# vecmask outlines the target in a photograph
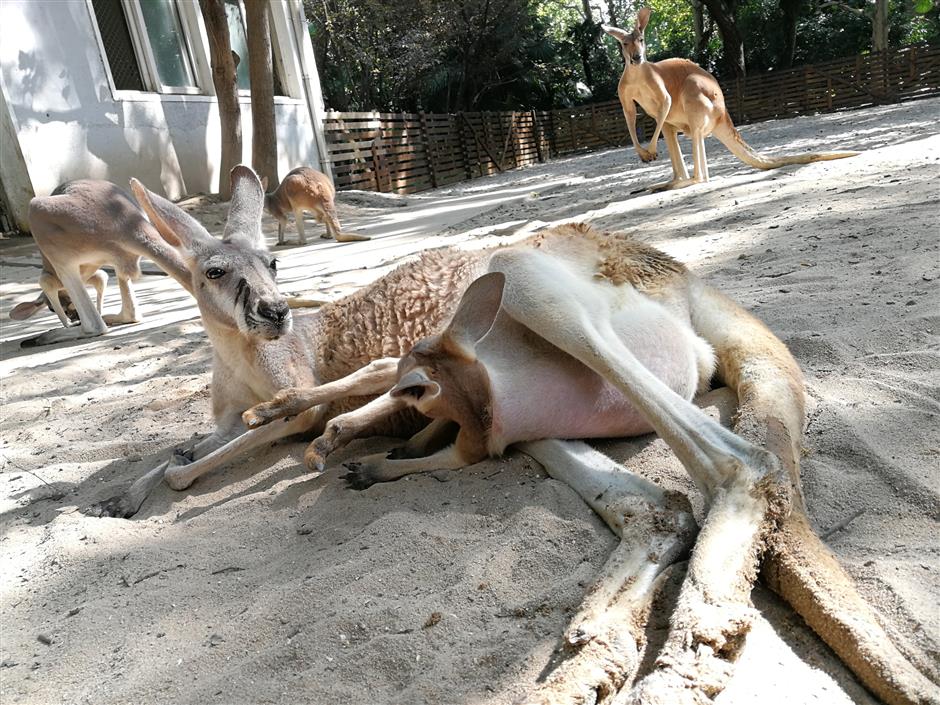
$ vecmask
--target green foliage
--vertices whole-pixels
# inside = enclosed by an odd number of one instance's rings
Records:
[[[337,110],[428,111],[440,112],[555,107],[614,98],[623,63],[617,42],[601,31],[600,23],[614,23],[629,30],[642,3],[631,0],[463,0],[304,0],[327,106]],[[744,41],[747,71],[751,73],[788,67],[791,51],[794,66],[871,50],[873,0],[735,0],[734,20]],[[695,60],[720,77],[723,69],[721,35],[705,10],[701,45],[695,39],[692,0],[649,0],[653,13],[647,32],[648,59],[683,57]],[[940,10],[937,0],[890,0],[888,37],[892,46],[940,40]]]

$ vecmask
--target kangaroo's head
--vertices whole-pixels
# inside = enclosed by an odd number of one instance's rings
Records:
[[[267,250],[260,226],[264,195],[260,181],[250,168],[240,165],[231,170],[232,196],[227,223],[221,240],[214,238],[191,216],[174,204],[148,190],[136,179],[131,180],[132,191],[161,237],[182,256],[191,275],[192,289],[207,327],[235,329],[244,335],[265,339],[275,339],[289,332],[293,323],[287,301],[278,291],[276,280],[276,260]]]
[[[489,273],[473,282],[462,297],[452,321],[442,333],[419,341],[399,362],[398,380],[390,395],[404,400],[430,418],[448,419],[463,425],[479,418],[488,405],[491,392],[489,378],[483,365],[477,358],[475,350],[477,344],[492,328],[500,309],[505,278],[502,273]]]
[[[636,27],[630,32],[608,25],[602,25],[603,30],[620,42],[623,56],[628,66],[641,64],[646,61],[645,32],[651,13],[651,8],[645,7],[638,11]]]
[[[268,193],[268,182],[267,177],[262,177],[260,182],[263,190],[263,209],[280,222],[286,222],[288,213],[284,211],[282,202],[279,197],[279,190],[276,188]]]

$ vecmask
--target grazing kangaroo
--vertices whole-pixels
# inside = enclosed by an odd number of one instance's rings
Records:
[[[706,136],[713,135],[744,163],[759,169],[771,169],[793,164],[800,164],[851,157],[858,152],[828,152],[776,157],[763,156],[751,148],[736,129],[726,108],[723,94],[717,80],[709,73],[691,61],[674,58],[648,64],[645,57],[645,32],[651,13],[650,8],[642,8],[638,14],[636,26],[631,32],[607,25],[602,26],[605,32],[619,41],[625,65],[618,87],[618,93],[632,142],[641,160],[649,163],[657,158],[657,144],[660,134],[664,134],[673,170],[673,180],[650,187],[653,191],[680,188],[710,180],[704,141]],[[636,102],[657,122],[647,149],[642,147],[636,133]],[[692,144],[694,174],[690,180],[676,136],[680,131],[688,135]]]
[[[141,274],[139,263],[142,256],[149,258],[189,290],[190,286],[183,261],[165,243],[128,194],[108,181],[78,180],[65,183],[55,189],[50,196],[33,198],[30,202],[28,216],[31,232],[42,256],[43,269],[38,281],[43,293],[36,300],[16,306],[11,313],[13,319],[26,318],[47,302],[58,316],[64,328],[49,331],[20,343],[24,347],[44,345],[77,338],[103,335],[110,326],[133,323],[140,321],[132,284]],[[101,306],[108,275],[99,268],[107,263],[114,267],[121,293],[122,307],[119,313],[101,316]],[[62,289],[76,310],[80,326],[71,326],[69,313],[63,304]],[[97,299],[94,305],[85,289],[86,282],[96,287]]]
[[[299,167],[290,171],[274,191],[264,195],[264,206],[268,213],[278,220],[278,244],[282,246],[286,242],[284,234],[288,213],[293,213],[300,245],[306,244],[303,214],[305,210],[313,213],[316,219],[327,227],[323,238],[333,238],[339,242],[366,241],[371,237],[342,232],[335,206],[335,190],[330,180],[325,174],[308,167]],[[262,182],[262,187],[266,189],[267,183],[266,177]]]
[[[802,497],[799,472],[805,401],[802,374],[785,345],[760,322],[667,255],[624,236],[598,233],[586,226],[560,226],[514,246],[478,252],[480,277],[467,287],[448,327],[417,344],[399,363],[394,380],[385,375],[384,393],[362,408],[334,418],[307,452],[307,464],[320,468],[327,453],[389,415],[411,406],[433,421],[403,448],[348,464],[347,480],[355,489],[421,471],[464,467],[516,444],[580,494],[622,539],[565,635],[571,656],[533,695],[531,702],[548,704],[598,702],[677,704],[706,703],[724,688],[754,617],[749,596],[760,564],[768,583],[794,607],[872,691],[889,703],[938,703],[937,686],[916,670],[892,644],[833,556],[811,529]],[[708,513],[697,539],[687,500],[665,492],[582,444],[549,439],[630,436],[653,429],[669,443],[708,501]],[[631,688],[624,688],[637,668],[643,619],[658,576],[696,540],[667,640],[652,672]],[[315,388],[286,390],[243,415],[252,427],[332,402],[349,392],[340,382]],[[715,372],[736,394],[740,404],[733,433],[705,415],[689,401]]]

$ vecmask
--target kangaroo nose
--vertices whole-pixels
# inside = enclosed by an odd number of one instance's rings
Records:
[[[282,324],[290,314],[290,310],[286,301],[281,300],[273,303],[267,302],[259,302],[257,309],[259,315],[269,321],[277,325]]]

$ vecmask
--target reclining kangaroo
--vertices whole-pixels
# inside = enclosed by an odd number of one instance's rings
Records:
[[[94,506],[92,512],[112,516],[131,516],[162,478],[180,490],[202,475],[256,448],[299,432],[324,431],[323,452],[343,440],[343,425],[351,420],[356,433],[409,434],[422,426],[416,414],[376,412],[376,423],[362,425],[341,412],[356,408],[364,395],[376,395],[400,409],[403,400],[384,394],[396,384],[398,359],[422,338],[440,332],[456,310],[460,294],[485,270],[494,251],[434,250],[346,298],[316,311],[290,314],[276,289],[275,274],[260,234],[263,192],[256,176],[247,166],[233,169],[232,206],[222,242],[215,239],[187,213],[133,181],[131,188],[162,237],[184,259],[213,349],[212,397],[216,431],[185,454],[161,464],[136,481],[124,494]],[[769,583],[800,610],[870,687],[892,703],[917,702],[931,687],[894,647],[828,551],[810,531],[796,495],[797,508],[769,538],[765,564]],[[762,345],[787,352],[760,324],[715,294],[714,329],[725,331],[720,339],[708,341],[717,349],[723,378],[738,390],[743,408],[739,431],[751,430],[756,441],[768,429],[768,440],[792,477],[796,477],[802,417],[802,384],[789,391],[791,399],[777,396],[791,388],[783,380],[768,390],[768,377],[755,389],[753,377],[758,367],[774,372]],[[245,431],[239,415],[287,386],[301,388],[294,398],[289,391],[278,396],[302,408],[296,416]],[[406,446],[408,454],[419,456],[449,443],[447,421],[434,421]],[[751,325],[725,330],[723,324],[738,315]],[[683,541],[666,536],[663,550],[675,551]],[[610,676],[623,682],[629,664]],[[602,638],[584,645],[582,652],[592,652]],[[604,464],[593,481],[603,483]],[[682,511],[672,514],[681,529]],[[787,373],[800,382],[796,366]],[[732,443],[723,432],[717,442]],[[588,685],[590,677],[572,679]],[[322,463],[314,452],[308,460]]]
[[[333,238],[338,242],[366,241],[371,237],[342,232],[335,206],[335,190],[327,175],[308,167],[298,167],[289,172],[274,191],[265,194],[264,207],[278,222],[278,245],[286,244],[284,235],[288,214],[293,213],[300,245],[306,244],[303,215],[305,210],[313,213],[316,219],[324,225],[326,230],[324,238]],[[267,182],[265,178],[262,182],[262,187],[266,188]]]
[[[722,690],[752,622],[749,593],[761,561],[768,581],[839,654],[869,688],[889,703],[938,703],[937,688],[896,651],[842,569],[810,527],[800,489],[799,464],[804,417],[803,377],[786,347],[765,326],[665,254],[625,237],[598,233],[585,226],[561,226],[518,245],[479,253],[486,272],[468,287],[450,324],[439,334],[417,343],[400,361],[396,378],[381,396],[357,410],[335,418],[307,453],[307,463],[321,468],[325,454],[390,414],[412,406],[433,421],[403,449],[349,463],[348,482],[357,489],[415,472],[461,468],[516,444],[578,492],[623,539],[567,631],[566,642],[575,654],[534,694],[532,702],[547,704],[603,701],[669,704],[707,702]],[[581,444],[541,439],[630,436],[654,430],[669,443],[710,504],[693,551],[668,638],[652,672],[632,688],[621,689],[637,669],[641,624],[657,578],[694,540],[695,529],[686,498],[673,496]],[[335,400],[342,391],[326,385],[310,389],[289,389],[244,414],[247,425],[255,426]],[[733,434],[688,401],[716,369],[741,402]]]
[[[800,164],[851,157],[858,152],[828,152],[776,157],[766,157],[754,151],[743,139],[736,129],[726,108],[723,94],[717,80],[709,73],[691,61],[675,58],[648,64],[645,57],[645,32],[651,13],[649,7],[639,10],[636,26],[632,32],[606,25],[602,26],[604,31],[619,41],[625,63],[623,73],[618,85],[618,93],[632,142],[641,160],[649,163],[657,158],[657,144],[660,133],[664,135],[673,170],[673,180],[650,187],[653,191],[680,188],[710,180],[704,141],[708,135],[714,135],[739,159],[750,166],[767,170],[793,164]],[[636,102],[657,122],[647,149],[642,147],[636,133]],[[687,134],[692,144],[694,174],[690,180],[677,139],[678,131]]]
[[[28,318],[47,302],[58,316],[64,328],[49,331],[20,343],[24,347],[51,344],[65,340],[103,335],[110,326],[139,322],[140,318],[132,284],[141,274],[139,263],[142,256],[148,257],[185,287],[190,288],[184,264],[175,251],[168,247],[128,194],[110,182],[94,180],[78,180],[65,183],[55,189],[50,196],[33,198],[30,203],[28,217],[33,237],[42,255],[43,269],[38,280],[43,293],[34,301],[20,304],[12,310],[11,319]],[[119,313],[102,316],[101,309],[107,274],[99,268],[106,264],[113,265],[121,292],[122,307]],[[80,325],[72,327],[69,313],[63,305],[64,298],[74,305]],[[94,305],[85,288],[86,283],[95,286],[97,297]],[[67,292],[67,297],[60,296],[63,290]]]

